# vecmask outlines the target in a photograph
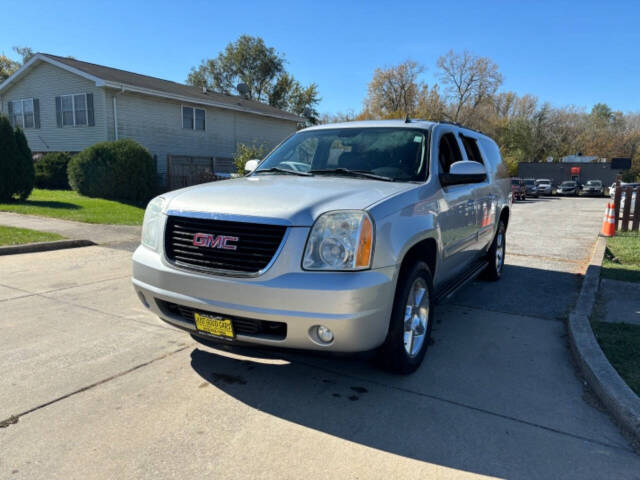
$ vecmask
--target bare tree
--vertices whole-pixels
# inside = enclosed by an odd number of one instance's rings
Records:
[[[424,70],[423,66],[411,60],[406,60],[398,65],[381,69],[379,68],[375,70],[373,78],[368,87],[368,95],[364,102],[365,108],[373,117],[386,118],[414,114],[418,103],[418,96],[423,84],[417,79]]]
[[[452,49],[446,54],[438,58],[437,65],[440,70],[440,78],[450,98],[452,110],[450,116],[453,121],[457,122],[471,118],[480,105],[494,95],[502,83],[503,79],[496,64],[490,58],[477,56],[467,51],[456,53]]]

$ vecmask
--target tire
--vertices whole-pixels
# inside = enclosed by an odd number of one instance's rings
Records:
[[[496,281],[501,278],[504,265],[504,261],[506,252],[506,225],[504,220],[500,220],[496,234],[487,255],[488,264],[484,272],[484,276],[487,280]]]
[[[433,320],[434,300],[432,275],[428,266],[425,262],[419,261],[402,272],[397,285],[388,333],[383,345],[378,349],[377,356],[378,363],[381,367],[394,373],[403,374],[410,374],[417,370],[422,363],[429,344]],[[406,325],[412,324],[413,329],[405,332],[405,317],[410,304],[414,304],[410,318]],[[423,288],[422,296],[416,301],[416,292],[418,295]],[[415,332],[424,332],[417,336]],[[406,341],[410,344],[405,346]]]

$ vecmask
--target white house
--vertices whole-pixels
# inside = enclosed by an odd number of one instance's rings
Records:
[[[199,88],[161,79],[54,55],[38,53],[0,85],[0,112],[10,117],[11,123],[24,129],[31,150],[36,154],[56,151],[77,152],[98,142],[126,138],[133,139],[146,147],[156,160],[161,182],[173,188],[194,182],[193,173],[205,167],[217,173],[233,172],[232,157],[239,143],[263,145],[268,151],[293,132],[303,119],[291,113],[242,97],[203,91]]]

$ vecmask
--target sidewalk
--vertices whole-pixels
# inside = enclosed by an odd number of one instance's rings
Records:
[[[140,242],[141,226],[91,224],[53,218],[5,212],[0,212],[0,225],[31,229],[41,231],[57,233],[69,239],[88,240],[99,245],[132,249]]]

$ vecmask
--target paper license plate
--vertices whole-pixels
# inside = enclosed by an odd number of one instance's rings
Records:
[[[234,336],[233,326],[231,320],[219,316],[198,314],[200,313],[194,313],[194,317],[197,330],[207,333],[211,335],[224,338],[233,339],[235,335]]]

